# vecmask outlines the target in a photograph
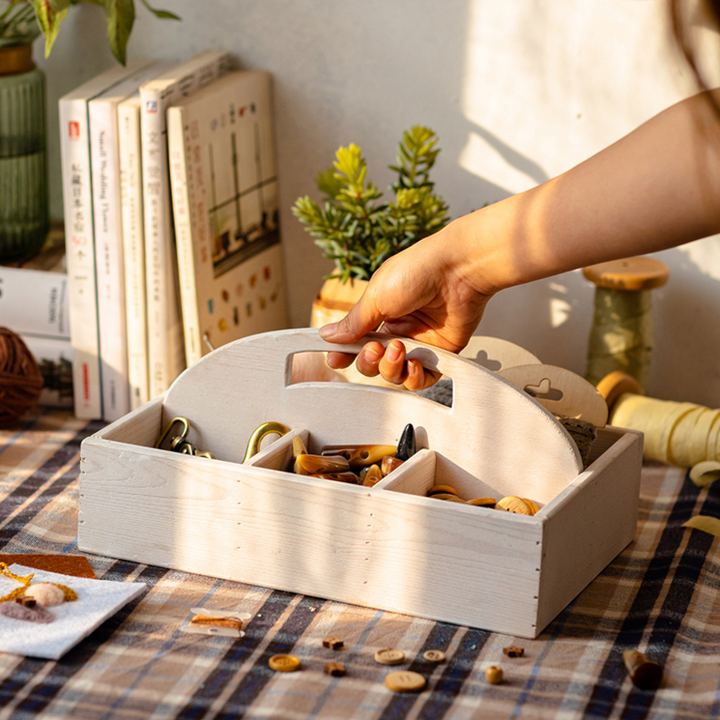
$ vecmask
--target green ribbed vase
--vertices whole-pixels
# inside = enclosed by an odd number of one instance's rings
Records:
[[[45,74],[31,62],[18,66],[5,66],[7,74],[3,74],[3,55],[17,48],[0,47],[0,262],[34,255],[40,248],[46,239],[49,221],[47,163]]]

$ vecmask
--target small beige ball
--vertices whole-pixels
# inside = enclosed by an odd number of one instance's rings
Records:
[[[50,607],[59,605],[63,603],[65,595],[62,589],[50,583],[39,583],[35,584],[31,584],[24,593],[23,597],[27,599],[34,599],[39,606],[46,607]]]

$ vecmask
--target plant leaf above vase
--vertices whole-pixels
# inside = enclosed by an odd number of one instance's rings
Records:
[[[103,7],[106,15],[108,40],[114,56],[122,65],[126,64],[126,48],[135,19],[135,7],[134,0],[4,0],[0,5],[0,41],[25,36],[32,31],[37,35],[37,25],[41,29],[45,37],[45,57],[49,56],[53,44],[58,34],[60,24],[65,18],[71,5],[75,5],[85,2]],[[171,12],[152,8],[147,0],[141,0],[142,4],[158,18],[180,20],[178,16]]]
[[[333,165],[316,178],[317,187],[326,196],[322,207],[308,196],[299,197],[291,209],[327,258],[334,260],[336,271],[330,276],[344,283],[351,279],[368,280],[386,259],[443,228],[448,222],[448,207],[439,195],[435,194],[429,174],[441,149],[436,147],[437,137],[432,129],[417,125],[404,132],[395,164],[388,167],[397,173],[397,181],[391,184],[394,200],[382,203],[382,193],[367,177],[367,164],[359,147],[353,144],[338,149]]]

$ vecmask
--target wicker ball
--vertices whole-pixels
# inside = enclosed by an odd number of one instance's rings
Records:
[[[17,334],[6,328],[0,328],[0,426],[7,426],[16,420],[37,403],[42,389],[43,379],[36,361],[23,341]]]

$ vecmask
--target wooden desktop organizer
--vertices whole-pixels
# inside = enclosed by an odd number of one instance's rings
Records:
[[[84,551],[533,638],[635,537],[642,445],[639,433],[608,427],[598,431],[589,466],[584,471],[572,439],[550,411],[503,378],[470,360],[406,339],[410,354],[453,380],[453,404],[450,408],[406,391],[348,383],[291,381],[293,355],[303,352],[323,352],[338,348],[322,341],[316,330],[302,329],[255,335],[219,348],[186,370],[165,394],[87,438],[82,445],[79,527],[79,548]],[[371,489],[292,474],[292,437],[299,434],[312,454],[325,444],[353,443],[396,444],[407,422],[414,424],[420,451]],[[517,495],[535,500],[542,508],[532,517],[427,498],[426,490],[435,483],[453,484],[462,497]],[[189,440],[216,460],[153,448],[170,419],[182,415],[190,420]],[[247,442],[255,428],[268,420],[284,423],[291,431],[242,464]]]

